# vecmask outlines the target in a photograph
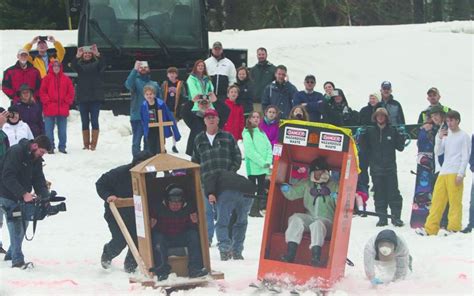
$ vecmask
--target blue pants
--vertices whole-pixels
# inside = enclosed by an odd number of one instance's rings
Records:
[[[44,117],[45,127],[45,132],[48,138],[49,138],[52,145],[53,149],[55,148],[54,133],[54,129],[56,123],[58,130],[58,137],[59,141],[58,148],[62,150],[66,148],[67,136],[67,117],[65,116],[46,116]]]
[[[101,102],[97,101],[93,101],[91,102],[83,102],[78,104],[81,117],[82,126],[82,130],[89,130],[89,124],[91,124],[93,130],[99,130],[99,115],[101,106]]]
[[[5,257],[12,259],[12,265],[24,262],[24,256],[22,250],[22,244],[25,232],[26,229],[23,229],[22,222],[21,218],[7,219],[7,227],[9,232],[10,240],[10,244],[9,248]],[[17,203],[9,199],[4,198],[0,196],[0,209],[5,213],[10,210],[16,207]],[[26,227],[28,226],[26,223]]]
[[[209,243],[212,243],[213,238],[215,229],[215,220],[214,218],[216,214],[215,212],[217,211],[217,207],[216,205],[212,205],[210,204],[208,199],[203,192],[206,212],[207,227],[208,235],[208,239]]]
[[[253,201],[253,199],[245,198],[241,192],[229,190],[221,192],[217,198],[217,221],[215,227],[218,244],[219,252],[232,252],[236,254],[241,254],[243,250],[243,246],[246,234],[246,231],[248,223],[248,217]],[[232,238],[229,237],[229,228],[230,218],[233,210],[237,211],[236,212],[237,219],[235,223],[232,227]]]
[[[202,256],[199,233],[196,229],[191,228],[180,234],[173,236],[166,235],[158,231],[155,226],[152,230],[152,235],[154,258],[155,268],[159,268],[168,263],[168,248],[186,247],[188,252],[188,269],[198,270],[203,268]]]
[[[141,120],[131,120],[130,123],[131,123],[132,131],[132,155],[135,156],[141,151],[141,142],[143,138],[143,150],[146,150],[148,146],[147,140],[144,136],[144,132]]]
[[[471,189],[471,195],[469,211],[469,222],[468,226],[469,226],[472,228],[474,228],[474,177],[473,179]]]

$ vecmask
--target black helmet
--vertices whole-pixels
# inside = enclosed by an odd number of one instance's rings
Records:
[[[318,170],[329,170],[329,166],[325,158],[320,157],[315,159],[311,162],[311,163],[309,168],[311,173],[312,172]]]
[[[167,186],[165,190],[166,194],[166,198],[168,202],[178,202],[183,201],[184,197],[184,190],[179,185],[172,183]]]

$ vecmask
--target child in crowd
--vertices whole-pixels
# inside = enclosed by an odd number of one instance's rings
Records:
[[[237,69],[237,80],[236,84],[239,88],[239,96],[237,100],[237,103],[243,106],[244,110],[244,116],[247,118],[253,109],[254,95],[254,90],[253,83],[250,79],[249,72],[248,68],[243,66]]]
[[[246,127],[242,133],[245,155],[245,161],[248,178],[257,186],[257,195],[261,196],[265,194],[265,177],[271,173],[269,169],[272,163],[273,158],[272,151],[272,146],[265,133],[258,127],[261,120],[260,113],[256,111],[252,111],[246,121]],[[252,217],[262,217],[259,210],[266,207],[262,206],[259,199],[255,199],[249,214]]]
[[[244,110],[242,105],[235,103],[239,95],[239,88],[234,85],[228,87],[227,93],[228,97],[225,101],[226,105],[230,110],[229,118],[224,126],[223,130],[228,132],[232,134],[235,140],[237,141],[242,139],[242,132],[244,128]]]
[[[264,131],[268,138],[273,148],[274,143],[278,143],[279,129],[279,117],[280,111],[278,107],[273,105],[269,105],[265,110],[264,118],[260,121],[259,128]]]
[[[141,107],[141,120],[148,149],[153,154],[161,153],[160,134],[160,127],[154,127],[150,128],[149,124],[159,122],[159,111],[162,110],[162,122],[173,122],[172,129],[168,126],[164,127],[165,138],[174,136],[177,142],[181,137],[175,120],[173,115],[168,108],[164,101],[156,97],[156,88],[152,85],[145,85],[143,91],[145,99]]]
[[[163,82],[161,87],[163,100],[166,104],[168,108],[173,114],[176,121],[179,121],[181,117],[181,109],[187,98],[185,82],[178,79],[178,69],[175,67],[169,67],[167,70],[167,79]],[[172,150],[174,153],[178,153],[176,146],[176,139],[173,134],[173,145]]]
[[[18,106],[14,105],[8,108],[9,115],[8,116],[7,123],[4,125],[2,130],[7,134],[10,145],[11,146],[18,144],[19,140],[24,139],[33,140],[34,138],[30,128],[26,123],[21,120],[19,113]]]
[[[43,120],[42,108],[40,104],[35,101],[33,94],[34,90],[30,88],[27,84],[23,84],[19,89],[18,94],[20,101],[16,104],[18,108],[20,116],[23,122],[27,123],[30,128],[32,132],[34,137],[45,134],[45,128]]]
[[[291,111],[290,112],[289,119],[294,120],[309,121],[309,117],[308,112],[307,112],[305,107],[301,105],[296,105],[298,106],[293,107]]]

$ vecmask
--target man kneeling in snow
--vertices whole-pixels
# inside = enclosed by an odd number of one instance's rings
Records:
[[[167,279],[172,267],[168,263],[168,249],[173,248],[186,247],[188,254],[188,274],[190,278],[194,278],[204,276],[209,273],[203,266],[200,238],[197,228],[198,219],[195,206],[185,200],[183,188],[176,184],[169,184],[165,190],[166,194],[165,198],[158,206],[156,210],[156,219],[152,219],[152,235],[155,267],[150,270],[156,274],[159,280],[163,280]]]
[[[311,237],[310,247],[312,254],[311,265],[316,266],[321,266],[321,252],[326,236],[331,234],[334,215],[336,204],[336,200],[338,193],[338,183],[330,179],[329,166],[324,158],[316,158],[310,165],[310,173],[309,178],[300,181],[293,186],[285,183],[281,185],[281,190],[284,196],[289,200],[304,199],[304,207],[308,213],[295,213],[289,218],[288,227],[285,233],[285,238],[288,247],[287,254],[282,257],[282,261],[289,262],[293,262],[295,258],[298,245],[301,242],[304,231],[310,231]]]
[[[405,278],[408,272],[411,268],[412,259],[410,255],[406,242],[393,231],[393,230],[382,230],[377,236],[372,237],[366,244],[364,252],[364,262],[365,272],[368,278],[374,286],[387,282],[400,280]]]

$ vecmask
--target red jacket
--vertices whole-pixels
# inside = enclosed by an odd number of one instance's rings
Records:
[[[39,91],[41,83],[40,73],[31,63],[27,62],[27,67],[24,69],[22,69],[18,61],[14,65],[5,70],[4,73],[2,83],[2,90],[15,104],[19,101],[19,97],[18,90],[22,84],[28,84],[29,87],[34,90],[34,95],[35,99],[39,100]]]
[[[60,71],[57,75],[53,72],[52,67],[53,63],[50,63],[48,73],[43,79],[41,84],[40,95],[41,101],[43,105],[43,114],[46,116],[68,116],[70,106],[73,102],[74,98],[74,89],[73,84],[70,78],[64,74],[62,66]]]
[[[236,141],[242,139],[242,133],[245,125],[244,120],[244,111],[243,106],[234,102],[227,98],[225,101],[225,103],[228,107],[230,109],[230,113],[226,123],[224,126],[223,130],[231,133]]]

